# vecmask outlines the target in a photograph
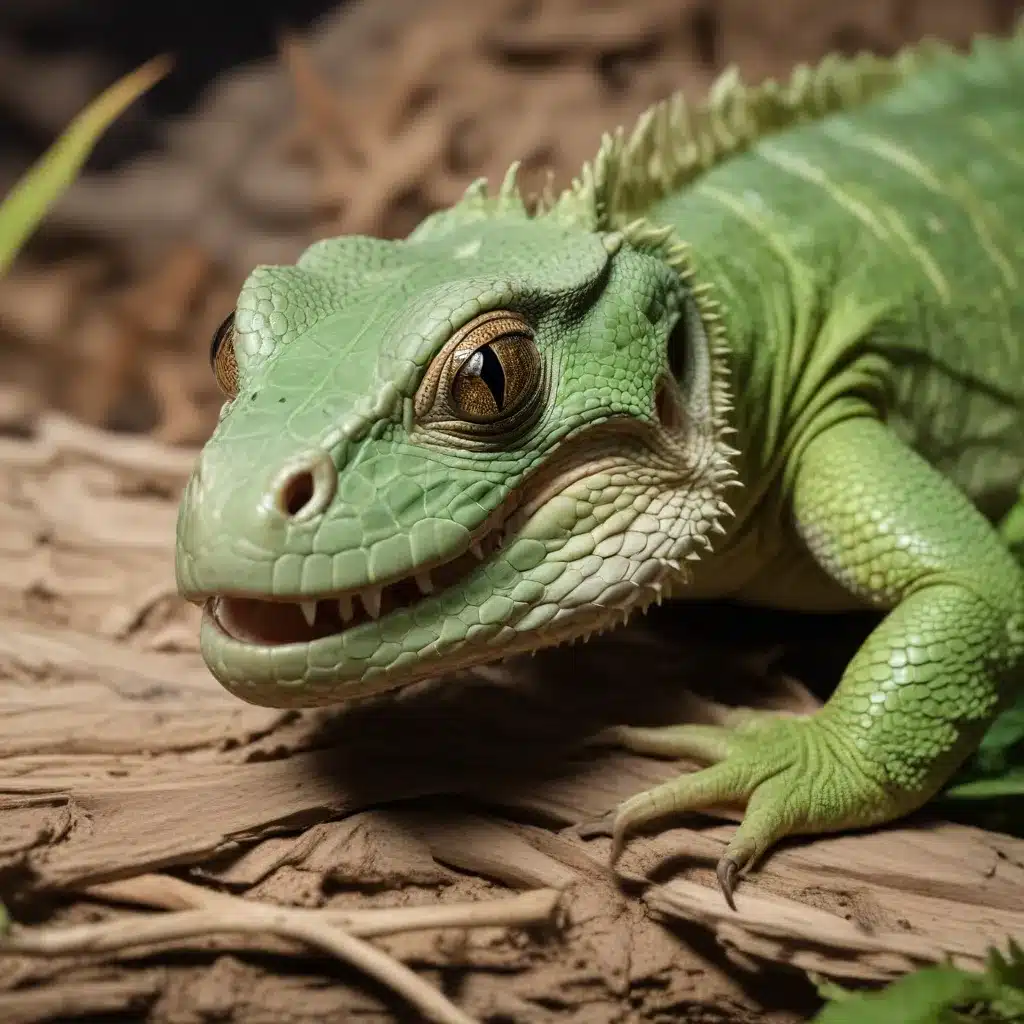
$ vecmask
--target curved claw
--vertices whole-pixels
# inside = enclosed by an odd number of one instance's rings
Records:
[[[630,882],[636,885],[645,886],[650,885],[650,880],[644,876],[636,873],[617,869],[617,865],[625,848],[628,836],[629,822],[620,814],[615,814],[611,830],[611,843],[608,862],[608,867],[620,880]]]
[[[746,811],[716,868],[718,882],[730,910],[737,911],[733,895],[740,873],[750,869],[785,836],[829,832],[875,825],[907,811],[907,804],[881,786],[874,774],[863,770],[863,763],[835,731],[814,718],[760,719],[731,731],[707,726],[669,727],[658,732],[634,730],[621,734],[627,745],[648,754],[655,746],[660,753],[686,745],[688,754],[700,750],[714,762],[708,767],[670,779],[623,802],[613,816],[611,862],[613,868],[632,830],[657,819],[742,803]]]
[[[625,848],[628,830],[628,823],[621,814],[616,814],[612,822],[610,851],[609,852],[609,866],[613,871]]]
[[[584,840],[593,838],[613,836],[613,820],[615,812],[611,810],[596,818],[591,818],[580,822],[570,827],[569,831]]]
[[[719,861],[716,868],[717,879],[726,901],[731,910],[737,911],[733,895],[739,870],[738,863],[726,854]]]

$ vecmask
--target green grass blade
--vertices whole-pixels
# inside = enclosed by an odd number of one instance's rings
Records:
[[[99,138],[110,124],[133,102],[167,74],[172,62],[168,56],[153,59],[113,84],[88,105],[67,127],[62,135],[22,177],[0,205],[0,275],[4,274],[26,240],[38,226],[51,206],[72,183]],[[9,929],[11,921],[4,905],[0,902],[0,937]]]
[[[95,99],[70,123],[61,136],[18,182],[0,205],[0,275],[5,272],[24,243],[38,226],[52,205],[72,183],[101,135],[124,110],[165,75],[172,65],[169,57],[158,57],[117,81]]]
[[[952,786],[945,792],[944,797],[951,800],[983,800],[1012,797],[1024,797],[1024,765],[1008,769],[1001,775],[985,778],[970,779]]]

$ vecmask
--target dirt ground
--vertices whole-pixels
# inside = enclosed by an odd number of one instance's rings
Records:
[[[713,866],[733,827],[723,815],[632,840],[620,868],[647,884],[614,879],[605,868],[608,840],[582,829],[627,796],[689,766],[582,747],[580,740],[607,722],[714,718],[716,699],[805,709],[816,702],[863,625],[748,616],[726,609],[667,610],[594,643],[466,674],[391,700],[339,711],[277,712],[241,704],[214,684],[197,653],[197,612],[175,597],[172,564],[176,500],[218,405],[205,357],[210,335],[253,262],[292,258],[312,238],[340,230],[399,235],[482,173],[494,178],[519,157],[533,186],[566,181],[605,131],[676,87],[701,96],[716,71],[735,60],[750,79],[780,73],[833,47],[887,51],[929,32],[962,44],[974,29],[1005,30],[1018,4],[938,2],[684,2],[399,2],[346,4],[277,60],[227,71],[188,115],[166,126],[153,153],[84,177],[0,288],[0,894],[19,923],[16,955],[0,956],[0,1022],[76,1020],[163,1022],[389,1020],[797,1022],[820,1005],[806,972],[851,982],[878,982],[947,956],[977,966],[987,945],[1024,932],[1024,841],[922,815],[889,830],[787,844],[741,885],[733,913],[714,886]]]

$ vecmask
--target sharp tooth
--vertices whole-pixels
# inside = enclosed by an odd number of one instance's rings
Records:
[[[299,601],[298,605],[308,626],[313,627],[317,609],[317,600]]]
[[[415,574],[416,583],[423,594],[432,594],[434,587],[429,571],[424,571]]]
[[[481,545],[479,541],[475,541],[470,544],[470,549],[472,552],[478,559],[482,560],[485,558]]]
[[[353,603],[351,595],[344,595],[338,599],[338,610],[341,621],[346,622],[353,618]]]
[[[373,587],[362,591],[360,595],[367,612],[374,619],[378,618],[380,614],[381,600],[381,588],[377,587]]]

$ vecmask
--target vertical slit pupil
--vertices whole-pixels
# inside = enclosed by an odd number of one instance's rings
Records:
[[[480,377],[491,393],[499,412],[503,409],[505,400],[506,377],[500,360],[490,345],[485,345],[475,351],[467,362],[467,371]]]

